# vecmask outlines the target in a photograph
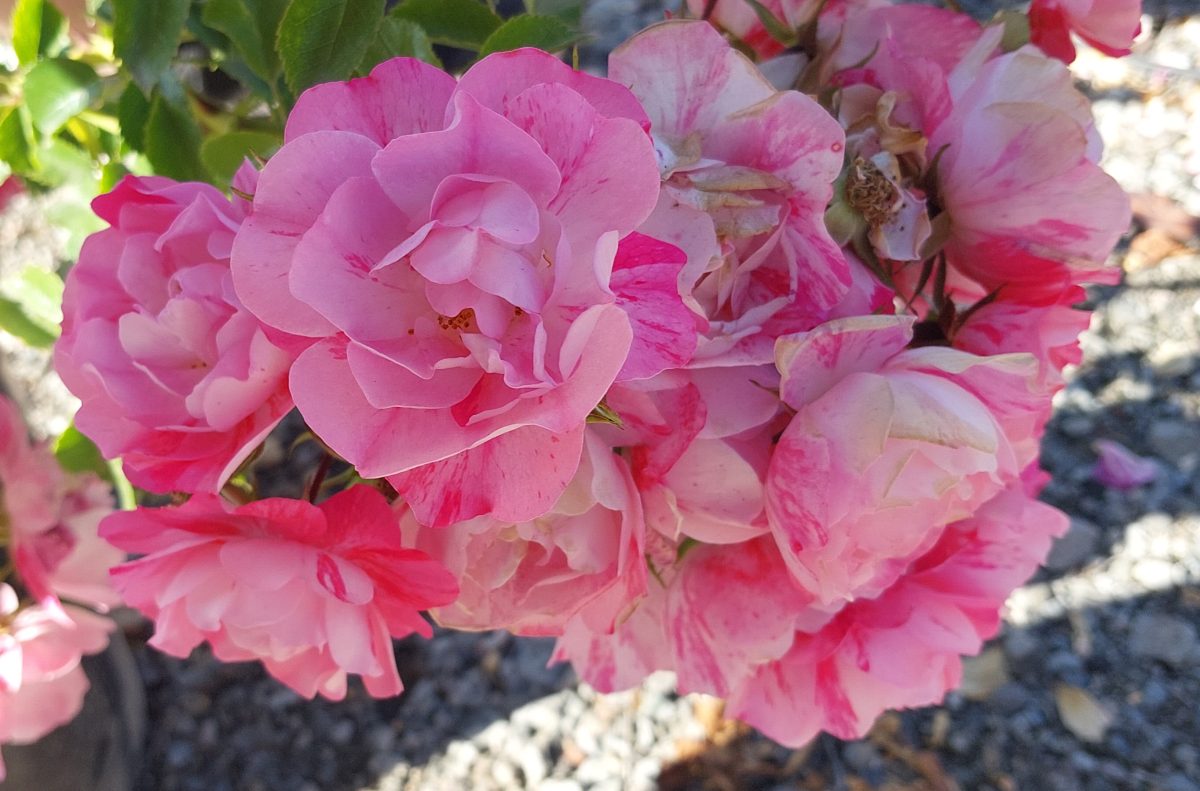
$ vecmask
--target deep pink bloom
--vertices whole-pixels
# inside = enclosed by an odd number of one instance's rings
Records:
[[[646,219],[658,197],[658,177],[644,113],[628,90],[614,82],[578,73],[544,52],[527,49],[488,56],[456,82],[443,71],[408,58],[381,63],[366,78],[317,86],[301,96],[288,121],[284,144],[261,172],[252,212],[233,250],[237,292],[262,320],[311,344],[292,369],[291,386],[299,409],[316,433],[367,477],[388,477],[424,522],[444,525],[483,514],[514,523],[532,518],[552,507],[578,466],[585,420],[626,364],[634,334],[610,282],[619,241]],[[637,365],[654,366],[643,351]]]
[[[291,407],[286,378],[291,356],[274,344],[234,294],[228,256],[245,211],[208,184],[179,184],[164,178],[126,178],[110,193],[93,201],[95,212],[113,227],[89,236],[66,281],[63,330],[55,351],[55,367],[67,386],[83,402],[75,422],[110,457],[122,456],[126,474],[138,486],[154,491],[215,492]]]
[[[5,625],[0,632],[0,743],[29,744],[74,718],[81,708],[89,683],[80,665],[81,656],[101,652],[106,646],[114,622],[72,606],[64,609],[34,605],[20,608],[16,592],[6,583],[0,583],[0,615]],[[4,764],[0,759],[0,780],[4,779]]]
[[[1118,57],[1130,54],[1133,42],[1141,30],[1140,18],[1142,7],[1142,0],[1034,0],[1029,10],[1029,20],[1031,39],[1043,52],[1068,64],[1075,60],[1076,50],[1070,34],[1075,33],[1084,41],[1107,55]]]
[[[560,635],[567,620],[579,615],[597,632],[610,632],[645,593],[647,573],[643,557],[644,523],[638,495],[627,464],[590,430],[581,464],[575,478],[549,513],[529,522],[509,525],[484,516],[444,528],[423,528],[410,516],[404,519],[406,541],[446,565],[458,577],[461,593],[453,604],[433,610],[433,616],[444,626],[470,630],[503,628],[521,635]]]
[[[101,535],[125,551],[145,556],[113,569],[113,580],[127,602],[155,620],[156,632],[150,643],[171,655],[184,656],[204,640],[223,661],[261,660],[270,673],[302,695],[339,699],[345,695],[348,672],[361,675],[369,692],[378,697],[398,694],[403,688],[395,666],[390,637],[432,633],[419,611],[451,602],[458,591],[451,574],[424,553],[402,547],[397,515],[378,491],[358,485],[315,506],[303,501],[272,498],[233,508],[216,496],[198,494],[180,507],[117,512],[102,523]]]
[[[684,249],[689,259],[679,278],[684,294],[709,323],[697,350],[694,366],[770,363],[774,339],[784,333],[805,330],[828,318],[829,310],[843,298],[852,282],[848,266],[825,226],[824,212],[842,162],[844,135],[835,120],[813,100],[796,91],[776,91],[745,56],[734,49],[714,28],[700,21],[671,21],[649,27],[613,52],[609,65],[611,78],[629,86],[647,109],[664,186],[656,210],[640,231]]]

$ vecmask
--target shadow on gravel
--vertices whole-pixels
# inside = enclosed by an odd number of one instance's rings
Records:
[[[403,695],[382,701],[369,697],[354,677],[345,701],[304,700],[268,676],[257,663],[222,664],[199,650],[188,660],[175,659],[144,648],[135,651],[144,677],[152,719],[147,754],[136,791],[349,791],[369,786],[398,762],[421,765],[455,739],[467,738],[521,705],[575,683],[573,674],[566,665],[545,668],[552,644],[548,640],[516,639],[504,633],[477,634],[438,632],[432,640],[410,638],[396,642],[396,658],[407,687]]]
[[[683,759],[665,767],[659,777],[659,791],[781,791],[786,788],[819,791],[951,791],[1046,791],[1194,791],[1200,784],[1200,711],[1194,704],[1200,692],[1199,651],[1194,624],[1200,620],[1200,587],[1186,587],[1074,612],[1069,616],[1007,631],[984,650],[1000,657],[986,695],[973,700],[952,692],[944,706],[883,715],[866,739],[846,743],[824,735],[800,750],[787,750],[745,727],[726,722],[713,729],[708,742]],[[1081,691],[1097,708],[1072,707],[1066,690]],[[1059,698],[1068,703],[1073,727],[1066,726]]]

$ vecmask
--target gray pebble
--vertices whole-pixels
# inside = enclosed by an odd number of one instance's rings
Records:
[[[1096,551],[1100,539],[1101,531],[1095,524],[1081,517],[1076,517],[1071,520],[1070,530],[1055,541],[1043,566],[1053,571],[1063,571],[1079,565],[1092,558]]]
[[[1134,655],[1156,659],[1175,665],[1182,665],[1189,662],[1197,648],[1197,636],[1196,627],[1191,623],[1176,616],[1159,613],[1142,613],[1135,618],[1132,625],[1128,646]]]

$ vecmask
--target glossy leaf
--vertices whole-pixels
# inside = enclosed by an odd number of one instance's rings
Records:
[[[0,328],[23,341],[32,347],[43,348],[51,346],[57,338],[57,334],[51,332],[30,318],[18,301],[4,297],[0,297]]]
[[[208,175],[200,157],[201,134],[195,120],[190,114],[176,106],[158,93],[152,101],[145,129],[145,153],[156,173],[182,181],[189,180],[207,180]]]
[[[37,162],[33,147],[33,132],[27,107],[21,106],[9,106],[0,108],[0,161],[4,162],[15,172],[28,174],[37,169]]]
[[[280,66],[276,48],[276,41],[281,21],[288,4],[286,0],[208,0],[202,12],[203,22],[228,37],[248,67],[269,83],[279,72]]]
[[[72,424],[54,441],[53,451],[60,466],[68,472],[77,473],[91,472],[104,476],[108,471],[105,459],[95,444]]]
[[[361,62],[374,37],[383,15],[385,0],[292,0],[281,22],[278,34],[278,51],[288,86],[295,94],[316,83],[346,79]]]
[[[228,184],[236,171],[246,157],[266,159],[281,145],[281,137],[272,133],[250,130],[238,130],[204,140],[200,150],[201,159],[209,172],[220,184]]]
[[[64,58],[39,61],[26,76],[24,91],[33,125],[44,134],[52,134],[70,119],[90,106],[100,93],[100,80],[94,70],[85,63]]]
[[[522,15],[510,19],[490,35],[479,50],[480,57],[496,52],[512,50],[524,47],[534,47],[550,52],[562,50],[579,40],[580,34],[570,28],[559,18],[546,16]]]
[[[144,151],[145,145],[145,129],[150,111],[150,103],[141,90],[136,84],[130,83],[126,88],[118,102],[117,114],[121,133],[129,147],[137,151]]]
[[[489,36],[501,26],[502,20],[486,6],[477,0],[406,0],[389,13],[394,18],[405,19],[418,25],[425,31],[432,42],[472,50],[480,49]]]
[[[167,70],[176,53],[190,4],[189,0],[112,0],[114,17],[113,28],[113,43],[116,54],[144,92],[149,93]]]
[[[358,70],[364,74],[370,71],[377,64],[394,57],[401,56],[414,57],[441,68],[441,63],[433,49],[433,45],[422,28],[409,20],[388,17],[383,19],[375,40],[369,48]]]

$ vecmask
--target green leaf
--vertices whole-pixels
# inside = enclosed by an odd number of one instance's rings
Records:
[[[579,40],[580,34],[573,30],[558,18],[547,16],[521,15],[508,20],[488,37],[479,50],[479,58],[492,53],[512,50],[524,47],[534,47],[550,52],[562,50]]]
[[[582,19],[583,5],[582,0],[526,0],[526,8],[528,13],[556,17],[571,26],[578,28]]]
[[[358,69],[360,73],[367,73],[377,64],[394,57],[401,56],[414,57],[440,68],[442,64],[433,49],[432,44],[423,29],[408,20],[388,17],[383,19],[375,40],[368,49],[366,54]]]
[[[208,174],[200,156],[201,134],[195,119],[184,109],[179,108],[160,94],[156,94],[151,104],[145,129],[144,152],[157,173],[180,181],[197,180],[208,181]]]
[[[28,109],[24,106],[9,106],[0,108],[0,159],[16,172],[26,174],[34,173],[39,167],[34,149],[32,125],[29,118]]]
[[[390,12],[390,17],[409,20],[424,29],[430,40],[436,43],[477,51],[492,33],[501,26],[503,20],[486,6],[476,0],[406,0]]]
[[[136,84],[131,82],[127,85],[118,102],[117,113],[121,134],[130,147],[136,151],[144,151],[145,145],[145,128],[148,120],[151,104]]]
[[[200,150],[201,159],[214,178],[222,184],[228,184],[236,171],[246,157],[252,155],[265,159],[275,152],[281,144],[281,139],[278,135],[267,132],[248,130],[238,130],[204,140]]]
[[[285,13],[278,32],[278,49],[288,86],[295,94],[316,83],[346,79],[362,60],[383,17],[384,0],[292,0]]]
[[[276,39],[281,22],[288,4],[287,0],[209,0],[202,11],[202,19],[205,24],[227,36],[249,68],[268,83],[278,75],[280,65],[276,50]]]
[[[61,307],[64,287],[63,281],[55,272],[30,265],[24,269],[12,289],[12,295],[21,304],[24,312],[32,320],[57,337],[62,319]]]
[[[76,473],[91,472],[109,479],[109,468],[102,454],[92,440],[78,430],[73,422],[54,442],[53,451],[60,466],[67,472]]]
[[[146,94],[160,81],[176,53],[189,10],[190,0],[111,0],[113,8],[113,41],[115,53]]]
[[[27,66],[36,61],[41,41],[43,15],[45,6],[44,0],[18,0],[12,14],[12,45],[21,66]]]
[[[0,329],[8,332],[33,347],[42,348],[51,346],[57,338],[57,334],[48,331],[28,316],[19,302],[5,297],[0,297]]]
[[[39,166],[36,172],[30,174],[30,178],[45,186],[54,187],[65,185],[77,186],[83,189],[95,188],[95,164],[86,150],[60,137],[54,137],[42,144],[38,150]]]
[[[69,260],[77,258],[80,247],[87,236],[107,226],[91,209],[91,202],[99,192],[100,182],[89,173],[82,180],[70,182],[55,191],[52,198],[44,210],[45,219],[55,228],[66,231],[67,237],[64,241],[63,256]],[[78,149],[63,142],[62,149],[78,152]],[[91,163],[85,155],[83,158],[90,167]]]
[[[65,47],[67,27],[66,19],[53,5],[46,4],[45,0],[18,0],[12,14],[12,45],[21,66],[30,66],[41,56],[46,56],[50,53],[57,54]]]
[[[52,134],[70,119],[90,106],[99,95],[101,87],[99,77],[91,67],[84,63],[63,58],[39,61],[27,74],[24,86],[24,95],[34,126],[45,134]]]

